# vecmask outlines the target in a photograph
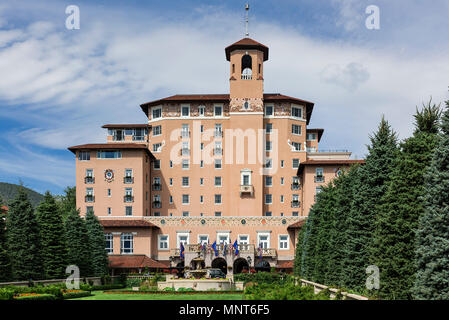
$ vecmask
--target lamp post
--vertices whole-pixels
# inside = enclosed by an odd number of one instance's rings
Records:
[[[248,256],[247,259],[247,261],[249,265],[250,268],[251,266],[252,260],[251,256]]]

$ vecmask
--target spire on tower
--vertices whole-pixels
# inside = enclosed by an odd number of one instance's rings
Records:
[[[248,25],[249,19],[248,20],[249,5],[247,2],[245,6],[246,16],[246,29],[245,36],[248,37],[249,35],[248,29]]]

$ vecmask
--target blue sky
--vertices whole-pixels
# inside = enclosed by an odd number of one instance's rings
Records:
[[[72,145],[90,142],[102,142],[105,138],[101,124],[123,122],[145,122],[145,117],[139,108],[140,103],[178,93],[228,93],[228,68],[223,48],[244,36],[244,1],[108,1],[16,1],[0,5],[0,181],[16,183],[20,180],[27,186],[43,193],[46,189],[59,195],[65,187],[74,184],[74,157],[66,148]],[[444,0],[428,1],[406,0],[387,1],[339,0],[250,0],[250,37],[270,47],[270,60],[265,63],[265,92],[278,92],[316,102],[310,126],[326,128],[321,144],[322,149],[349,149],[357,159],[364,156],[369,133],[374,130],[383,113],[403,139],[412,133],[414,108],[432,96],[436,103],[448,99],[449,50],[449,2]],[[65,7],[72,4],[78,5],[81,15],[81,30],[66,30],[65,25]],[[376,4],[380,10],[380,30],[368,30],[365,26],[365,7]]]

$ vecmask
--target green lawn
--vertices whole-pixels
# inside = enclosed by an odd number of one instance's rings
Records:
[[[106,293],[102,291],[92,291],[93,296],[85,297],[71,300],[243,300],[243,294],[236,293],[226,294],[181,294],[138,294]]]

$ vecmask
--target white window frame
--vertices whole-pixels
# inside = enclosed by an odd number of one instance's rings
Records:
[[[214,159],[214,169],[219,170],[221,170],[223,168],[222,159]],[[218,168],[216,167],[217,163],[218,161],[220,164],[220,168]]]
[[[217,244],[221,244],[222,242],[218,239],[223,236],[226,237],[225,243],[226,242],[229,246],[230,242],[230,232],[217,231],[216,235],[217,243]]]
[[[181,198],[183,206],[184,205],[189,205],[190,203],[190,196],[189,194],[182,194],[182,198]],[[184,201],[184,196],[186,195],[188,197],[188,201],[186,204]]]
[[[219,205],[223,204],[223,198],[221,194],[214,194],[214,203],[215,205]],[[217,198],[218,195],[220,199],[220,202],[216,202]]]
[[[110,243],[110,246],[108,246],[105,248],[108,254],[113,254],[114,243],[113,238],[113,234],[111,233],[105,233],[105,238],[106,244]]]
[[[240,235],[239,233],[238,238],[238,244],[246,244],[250,244],[250,235],[248,234],[242,234]],[[247,237],[247,240],[243,243],[242,242],[241,238],[242,236]]]
[[[315,141],[317,140],[317,136],[316,132],[310,132],[312,133],[307,133],[306,138],[307,141]],[[311,134],[314,138],[312,139],[310,138]]]
[[[273,195],[271,194],[265,194],[264,201],[265,199],[265,204],[272,204],[273,202]],[[269,202],[267,202],[267,197],[270,196],[271,196],[271,201]]]
[[[293,135],[300,136],[302,135],[302,126],[297,124],[294,124],[293,122],[292,126],[292,130],[291,132]],[[296,127],[299,128],[299,133],[294,132],[294,128]]]
[[[169,240],[169,234],[159,234],[158,237],[158,250],[161,251],[168,251],[170,249]],[[167,244],[167,248],[162,248],[161,245],[162,243],[166,243]],[[167,239],[163,241],[162,241],[161,237],[167,237]]]
[[[182,159],[182,163],[181,164],[182,170],[189,170],[190,168],[190,163],[189,159]],[[187,166],[188,167],[184,168],[184,162],[188,163],[187,164]]]
[[[278,237],[278,250],[290,250],[290,238],[288,234],[279,234]],[[281,248],[281,236],[286,236],[287,238],[287,239],[283,241],[286,241],[286,248]]]
[[[260,236],[267,236],[267,247],[265,248],[271,248],[271,233],[269,232],[258,232],[257,235],[257,248],[259,248],[260,244]]]
[[[161,119],[162,117],[162,106],[154,106],[156,107],[152,107],[151,110],[151,119],[153,120],[157,119]],[[160,110],[160,117],[154,118],[154,111],[156,110]]]
[[[244,176],[247,175],[249,176],[249,181],[248,185],[252,185],[252,171],[248,169],[242,169],[241,172],[241,185],[244,185]]]
[[[198,114],[200,117],[204,117],[205,115],[205,109],[206,109],[204,105],[200,105],[199,107],[198,105]]]
[[[273,185],[273,176],[265,176],[265,180],[264,178],[265,182],[264,180],[265,187],[272,187]],[[271,178],[271,183],[269,184],[267,184],[267,179],[270,178]]]
[[[273,130],[273,124],[271,123],[266,123],[265,126],[265,130],[266,134],[272,134]],[[267,130],[268,126],[272,127],[271,128],[270,131]]]
[[[270,118],[274,117],[275,111],[274,104],[266,104],[264,110],[264,116]],[[271,107],[272,109],[272,113],[271,115],[267,115],[267,107]]]
[[[294,169],[298,169],[300,165],[300,159],[298,158],[293,158],[292,161],[292,168]],[[296,159],[298,161],[298,165],[296,168],[294,165]]]
[[[129,254],[133,254],[134,252],[134,234],[130,232],[124,232],[126,233],[121,233],[120,238],[120,254],[126,255]],[[131,241],[131,248],[126,250],[130,250],[132,252],[124,252],[125,248],[124,247],[124,243],[126,239],[123,238],[126,236],[131,236],[131,239],[127,239]]]
[[[214,176],[214,186],[217,187],[222,187],[222,177],[220,176]],[[217,178],[219,178],[220,182],[218,185],[216,182]]]
[[[304,119],[304,110],[303,106],[299,105],[292,104],[291,107],[291,117],[295,118],[296,119]],[[297,117],[293,115],[293,109],[295,109],[296,108],[301,110],[301,117]]]
[[[203,243],[207,244],[208,242],[209,244],[209,234],[198,234],[197,237],[197,243],[201,245]],[[205,237],[208,239],[206,240],[200,240],[200,237]]]
[[[191,187],[190,186],[190,178],[188,177],[184,177],[184,175],[181,179],[181,186],[185,188]],[[187,178],[187,185],[184,184],[184,179]]]
[[[153,132],[153,137],[162,135],[162,126],[160,125],[156,126],[153,127],[153,131],[152,134]],[[156,135],[156,128],[159,128],[159,131]]]
[[[222,117],[224,116],[223,112],[224,108],[223,109],[223,104],[214,104],[214,117]],[[216,107],[220,107],[221,109],[221,115],[217,116],[216,111]]]
[[[188,232],[177,232],[177,247],[179,250],[180,246],[180,237],[183,236],[187,236],[186,244],[190,244],[190,233]]]

